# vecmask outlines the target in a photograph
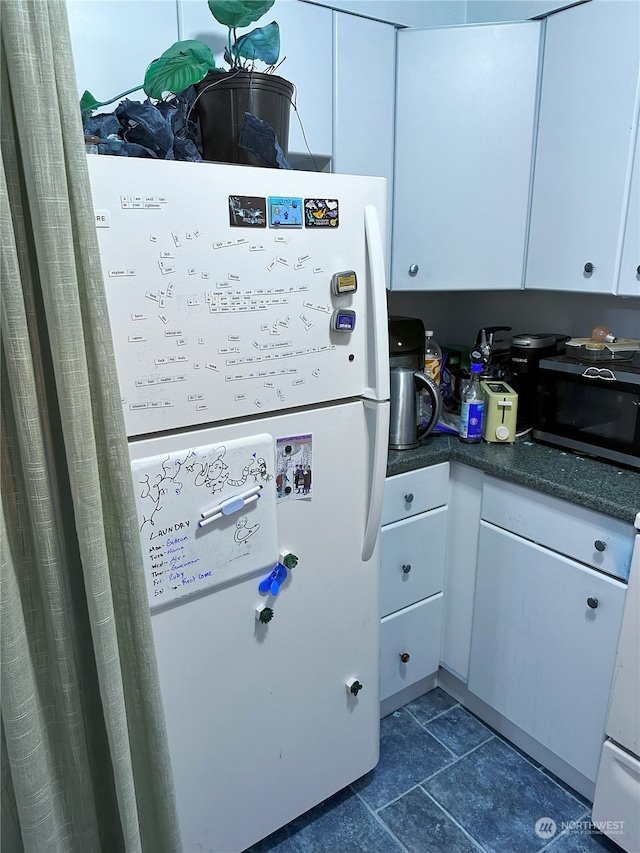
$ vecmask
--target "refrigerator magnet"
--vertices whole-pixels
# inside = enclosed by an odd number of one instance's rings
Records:
[[[276,501],[279,502],[300,499],[310,499],[312,495],[312,434],[302,435],[276,439]]]
[[[262,228],[266,227],[266,201],[264,197],[250,197],[239,195],[230,195],[228,198],[229,210],[229,218],[230,226],[235,227],[243,227]]]
[[[308,198],[304,200],[305,223],[305,227],[337,227],[339,224],[339,204],[338,199]]]
[[[269,227],[280,228],[302,228],[302,198],[280,197],[268,197],[268,217]]]

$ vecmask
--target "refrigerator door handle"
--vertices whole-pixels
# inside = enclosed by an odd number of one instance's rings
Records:
[[[369,463],[368,467],[370,474],[369,498],[362,549],[362,559],[365,563],[371,558],[379,535],[387,465],[389,427],[390,403],[386,401],[378,402],[363,400],[367,430],[369,437]]]
[[[385,264],[382,236],[378,211],[374,205],[368,204],[364,209],[366,246],[369,264],[369,282],[367,311],[369,315],[369,331],[370,329],[368,360],[368,386],[364,390],[363,397],[375,400],[390,399],[389,385],[388,334],[386,297]]]

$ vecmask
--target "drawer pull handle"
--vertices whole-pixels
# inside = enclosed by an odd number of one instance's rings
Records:
[[[414,497],[413,493],[407,493],[409,494],[405,494],[404,498],[407,503],[412,503],[414,499]]]
[[[403,564],[402,566],[402,570],[404,574],[409,574],[412,568],[411,564]]]
[[[410,654],[405,652],[400,654],[400,659],[402,663],[408,663],[410,660]]]
[[[599,603],[598,599],[593,597],[588,597],[587,602],[588,606],[592,609],[596,609],[598,607]]]
[[[595,549],[600,552],[604,552],[606,549],[607,545],[605,541],[601,540],[596,540],[594,543]]]

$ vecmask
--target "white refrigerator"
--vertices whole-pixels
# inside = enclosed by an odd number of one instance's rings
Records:
[[[131,461],[155,644],[184,850],[238,853],[374,768],[379,745],[378,538],[388,442],[389,394],[385,275],[386,187],[385,179],[89,155],[92,192]]]

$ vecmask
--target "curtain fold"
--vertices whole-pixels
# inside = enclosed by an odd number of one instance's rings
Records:
[[[0,173],[2,241],[2,600],[3,808],[16,814],[14,838],[3,838],[3,853],[21,850],[53,853],[127,850],[154,853],[180,849],[179,833],[154,652],[123,419],[97,242],[64,0],[4,0],[0,3],[2,159]]]

